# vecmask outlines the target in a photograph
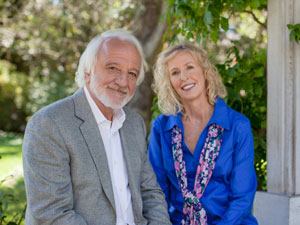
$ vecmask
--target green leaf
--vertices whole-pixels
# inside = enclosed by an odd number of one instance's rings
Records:
[[[254,0],[250,1],[250,6],[254,9],[255,9],[259,8],[260,4],[260,0]]]
[[[295,37],[295,31],[293,29],[290,34],[290,42],[292,42]]]
[[[300,38],[300,24],[294,24],[296,25],[288,24],[287,25],[288,29],[291,31],[290,36],[290,41],[296,40],[294,41],[298,44],[299,44]]]
[[[257,87],[255,90],[255,94],[259,96],[261,96],[263,92],[263,90],[260,86],[260,88]]]
[[[227,31],[229,27],[229,23],[227,18],[223,17],[221,19],[221,28],[225,31]]]
[[[212,16],[211,12],[207,9],[205,12],[203,20],[204,20],[204,22],[207,26],[211,24],[212,24]]]
[[[256,149],[258,146],[258,137],[257,136],[255,137],[256,136],[253,137],[254,143],[254,148]]]
[[[264,67],[259,67],[261,68],[255,69],[255,77],[263,77],[264,75]]]
[[[187,39],[190,40],[188,39],[193,39],[194,37],[193,33],[189,31],[187,34]]]
[[[214,31],[216,32],[212,32],[211,35],[212,40],[216,43],[217,43],[218,39],[218,31]]]

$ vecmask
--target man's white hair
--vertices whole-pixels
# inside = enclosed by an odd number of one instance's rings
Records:
[[[143,80],[145,75],[145,71],[146,71],[148,67],[146,62],[144,58],[144,55],[142,47],[140,43],[135,36],[133,36],[130,32],[120,29],[110,30],[103,33],[95,37],[90,41],[85,50],[81,56],[79,61],[79,65],[77,69],[75,80],[78,86],[79,87],[83,87],[86,82],[85,77],[85,73],[91,73],[97,60],[97,53],[101,45],[106,39],[111,38],[115,38],[123,41],[127,41],[133,44],[136,48],[140,55],[142,61],[140,71],[137,82],[138,86]]]

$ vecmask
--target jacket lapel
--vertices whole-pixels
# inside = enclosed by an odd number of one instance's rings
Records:
[[[75,116],[83,121],[79,128],[85,140],[98,172],[99,178],[103,187],[104,192],[111,204],[115,210],[115,205],[111,179],[109,171],[108,163],[106,154],[103,142],[97,124],[96,119],[95,119],[82,88],[81,88],[73,95],[75,110]]]
[[[139,151],[137,150],[139,147],[136,142],[136,138],[135,131],[128,120],[126,119],[121,129],[120,130],[120,136],[125,159],[127,168],[129,187],[130,187],[132,202],[134,216],[137,220],[139,218],[138,213],[142,207],[143,206],[139,204],[140,192],[140,178],[139,180],[140,174],[140,156],[138,153]]]

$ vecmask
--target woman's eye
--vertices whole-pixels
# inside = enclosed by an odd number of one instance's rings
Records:
[[[137,77],[137,73],[133,72],[129,72],[129,75],[135,77]]]
[[[170,74],[172,75],[176,75],[179,74],[179,71],[174,71]]]
[[[189,69],[193,69],[194,67],[190,65],[188,66],[187,67],[188,71]]]

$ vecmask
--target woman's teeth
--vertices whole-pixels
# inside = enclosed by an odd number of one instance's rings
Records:
[[[195,86],[194,82],[193,84],[189,84],[182,87],[182,90],[187,90]]]

